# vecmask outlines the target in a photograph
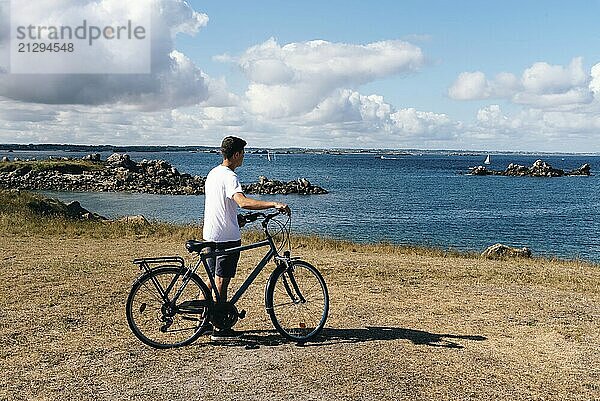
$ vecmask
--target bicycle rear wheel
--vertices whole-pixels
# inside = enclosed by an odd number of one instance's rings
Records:
[[[126,309],[127,320],[132,331],[143,343],[156,348],[170,348],[188,345],[198,338],[203,333],[199,330],[208,323],[211,300],[210,294],[206,286],[198,276],[194,273],[174,306],[170,301],[181,286],[183,277],[181,269],[174,267],[158,267],[143,275],[134,283],[127,300]]]
[[[289,268],[282,267],[276,270],[271,277],[266,294],[266,305],[268,313],[275,328],[282,336],[293,341],[306,342],[316,337],[324,327],[328,315],[329,299],[327,288],[324,279],[315,267],[304,261],[294,260]]]

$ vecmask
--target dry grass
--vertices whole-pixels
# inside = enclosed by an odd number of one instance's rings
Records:
[[[249,313],[236,327],[261,347],[249,350],[242,343],[229,346],[214,345],[206,337],[183,349],[159,351],[144,346],[129,331],[124,314],[125,299],[138,271],[130,262],[134,257],[180,254],[191,262],[182,245],[184,238],[198,236],[197,228],[165,225],[139,226],[72,221],[7,214],[0,215],[0,344],[0,399],[239,400],[287,399],[316,400],[400,399],[465,400],[511,399],[600,400],[600,271],[596,265],[535,259],[494,261],[436,250],[378,245],[361,245],[312,237],[296,239],[294,252],[320,267],[330,288],[331,314],[321,341],[302,347],[280,341],[262,307],[266,270],[238,305]],[[234,288],[261,256],[259,250],[244,254]]]
[[[63,173],[80,174],[84,171],[100,170],[104,168],[104,163],[76,159],[71,160],[50,160],[28,161],[14,161],[4,162],[0,161],[0,172],[9,172],[19,170],[39,172],[46,171],[55,171]]]

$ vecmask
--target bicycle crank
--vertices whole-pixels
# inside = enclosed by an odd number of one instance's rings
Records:
[[[211,309],[211,321],[214,326],[220,329],[228,329],[232,327],[237,323],[238,319],[242,319],[247,315],[245,310],[238,312],[237,308],[232,304],[228,302],[215,303]]]

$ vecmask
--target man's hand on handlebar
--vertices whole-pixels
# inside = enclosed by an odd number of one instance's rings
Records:
[[[288,215],[289,217],[291,214],[291,210],[288,205],[283,203],[275,202],[275,206],[274,207],[279,210],[279,211]]]
[[[287,204],[276,202],[274,202],[273,208],[277,209],[277,213],[267,214],[260,212],[255,212],[237,215],[238,224],[240,228],[244,227],[247,224],[256,221],[257,218],[261,217],[267,221],[279,214],[285,214],[291,217],[291,210]]]

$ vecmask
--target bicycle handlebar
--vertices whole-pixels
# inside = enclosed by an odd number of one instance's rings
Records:
[[[239,214],[238,216],[244,219],[244,224],[249,223],[256,221],[259,217],[262,217],[263,219],[262,225],[265,227],[269,220],[281,214],[285,214],[285,212],[281,210],[277,210],[276,212],[267,214],[260,212],[254,212],[243,214]]]

